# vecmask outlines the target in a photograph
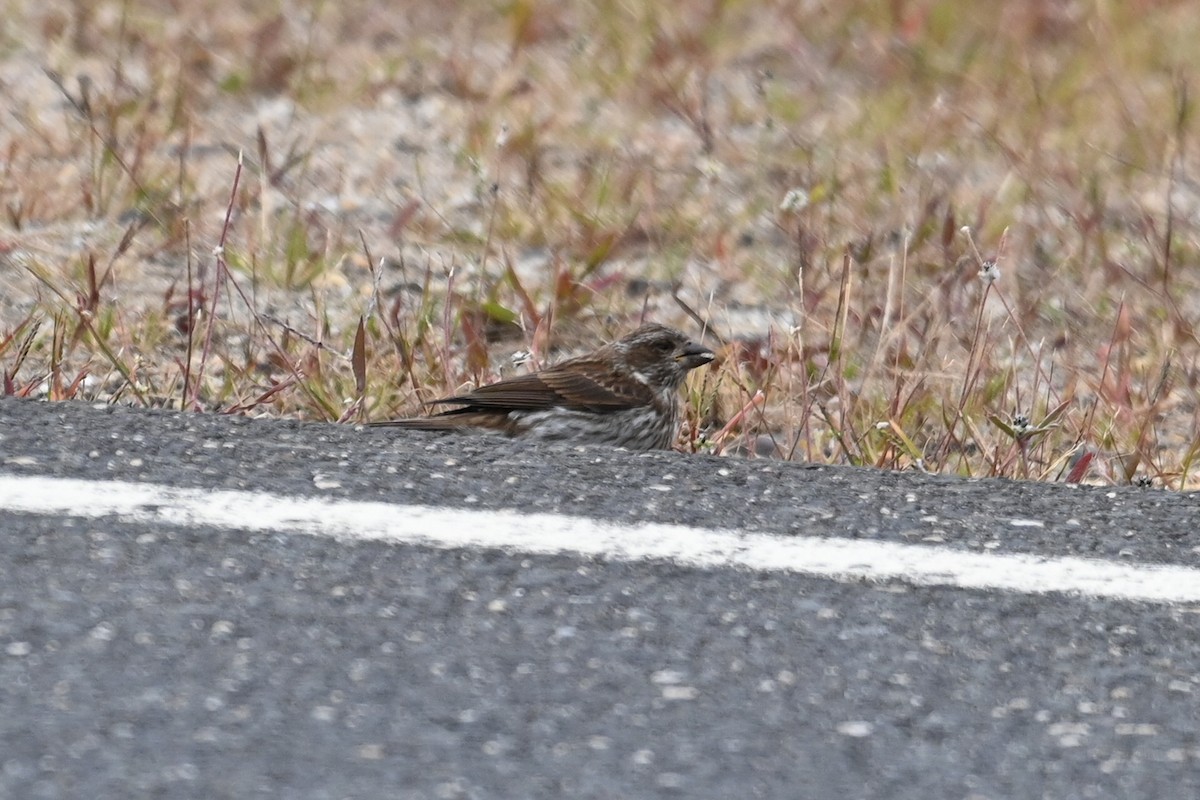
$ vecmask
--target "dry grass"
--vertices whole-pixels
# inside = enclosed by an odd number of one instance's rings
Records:
[[[4,393],[347,421],[413,412],[423,400],[512,369],[510,354],[529,350],[535,363],[616,335],[648,316],[721,343],[722,362],[690,384],[690,448],[954,473],[1194,487],[1199,481],[1200,239],[1194,108],[1200,19],[1183,0],[833,3],[644,0],[296,3],[294,8],[221,0],[200,3],[7,1],[0,51],[0,201],[0,362]]]

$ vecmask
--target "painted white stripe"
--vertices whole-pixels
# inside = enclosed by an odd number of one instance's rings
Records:
[[[102,482],[0,474],[0,508],[12,512],[94,518],[113,516],[124,521],[155,525],[202,526],[256,532],[279,532],[422,545],[445,549],[498,548],[531,554],[567,554],[621,561],[664,560],[696,568],[733,567],[804,574],[844,581],[898,581],[912,585],[960,587],[1036,594],[1058,592],[1155,603],[1200,603],[1200,569],[1147,564],[1117,563],[1072,557],[969,553],[943,547],[845,539],[791,536],[646,523],[615,525],[578,517],[508,511],[469,510],[275,495],[256,492],[183,489],[148,483]]]

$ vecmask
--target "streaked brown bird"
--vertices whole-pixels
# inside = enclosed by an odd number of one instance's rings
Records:
[[[530,374],[502,380],[460,395],[432,401],[430,405],[451,404],[460,406],[435,415],[372,424],[423,430],[485,429],[524,438],[619,446],[634,450],[669,449],[677,438],[681,418],[678,392],[689,371],[713,361],[714,353],[676,330],[652,322],[593,352]]]

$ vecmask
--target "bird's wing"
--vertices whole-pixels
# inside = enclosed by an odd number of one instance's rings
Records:
[[[640,382],[616,375],[603,364],[584,359],[566,363],[535,373],[512,378],[484,386],[465,394],[440,400],[435,402],[461,404],[473,409],[520,410],[539,410],[557,407],[602,413],[651,403],[653,399],[650,389]]]

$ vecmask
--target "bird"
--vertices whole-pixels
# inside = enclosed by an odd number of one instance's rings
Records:
[[[585,444],[604,444],[634,450],[669,450],[678,436],[681,416],[678,392],[690,371],[713,361],[715,353],[674,328],[648,322],[625,336],[594,351],[529,374],[501,380],[458,395],[433,400],[427,405],[455,405],[452,409],[428,416],[377,422],[371,425],[433,431],[466,430],[492,431],[519,438]]]

